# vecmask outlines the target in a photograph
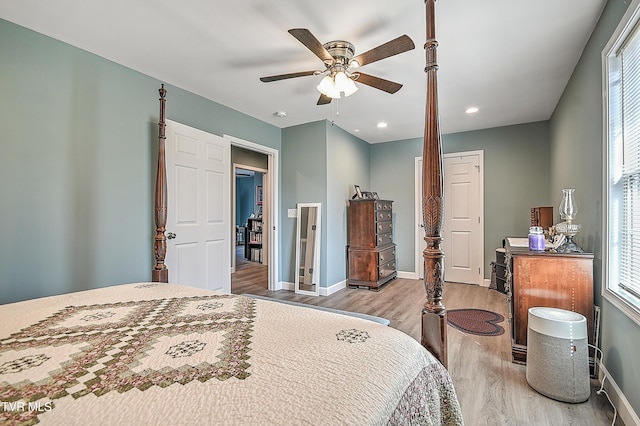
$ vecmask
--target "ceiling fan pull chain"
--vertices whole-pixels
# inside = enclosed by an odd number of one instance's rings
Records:
[[[335,101],[332,105],[332,114],[331,125],[334,126],[336,121],[336,119],[339,114],[339,99],[335,99]]]

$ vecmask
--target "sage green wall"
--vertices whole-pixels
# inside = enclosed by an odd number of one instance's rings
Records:
[[[327,232],[327,270],[325,274],[327,278],[327,285],[330,286],[346,280],[346,263],[347,225],[347,211],[349,200],[355,192],[354,185],[359,185],[364,188],[369,188],[369,144],[327,121],[326,126],[327,132]]]
[[[415,157],[422,155],[422,139],[411,139],[371,145],[370,152],[370,187],[363,186],[362,190],[377,192],[381,199],[393,201],[393,212],[392,219],[394,244],[396,244],[396,265],[398,271],[407,272],[414,272],[415,246],[414,194],[415,188]]]
[[[0,197],[3,206],[0,215],[0,304],[9,302],[122,283],[151,279],[153,223],[153,196],[156,162],[159,81],[84,51],[0,19],[0,127],[4,131],[0,143]],[[167,85],[167,118],[217,134],[228,134],[280,150],[281,131],[277,128],[180,89]]]
[[[308,202],[322,202],[321,258],[320,287],[327,287],[346,280],[346,247],[347,241],[346,208],[349,199],[353,194],[353,184],[368,185],[369,144],[325,120],[317,122],[286,128],[282,130],[282,175],[281,208],[283,214],[281,230],[281,267],[283,281],[293,283],[295,279],[294,271],[295,261],[296,220],[286,217],[288,209],[296,208],[297,203]]]
[[[480,150],[484,151],[484,244],[485,279],[491,276],[490,262],[495,260],[495,249],[501,246],[503,238],[507,236],[527,236],[530,220],[530,207],[550,205],[549,195],[549,135],[547,121],[453,134],[442,135],[443,150],[444,154]],[[371,145],[371,188],[379,193],[380,197],[394,200],[394,239],[397,246],[398,271],[415,272],[415,157],[422,157],[423,139],[419,138]]]
[[[325,120],[312,123],[282,129],[281,171],[281,191],[280,195],[281,207],[280,246],[280,262],[279,266],[282,281],[291,283],[295,281],[294,271],[295,267],[296,219],[287,217],[287,209],[296,209],[297,203],[304,203],[317,202],[322,203],[321,216],[321,265],[320,286],[326,286],[326,279],[327,251],[331,249],[327,245],[327,138]]]
[[[584,249],[594,253],[594,271],[595,303],[602,307],[601,324],[601,347],[604,353],[604,364],[636,413],[640,413],[640,359],[637,355],[640,344],[640,326],[602,297],[603,245],[603,150],[604,146],[603,123],[602,50],[609,40],[628,7],[629,1],[610,0],[604,10],[599,22],[590,39],[550,121],[551,157],[551,192],[555,205],[559,205],[562,188],[574,188],[578,209],[577,222],[582,225],[581,232],[576,237],[576,242]]]

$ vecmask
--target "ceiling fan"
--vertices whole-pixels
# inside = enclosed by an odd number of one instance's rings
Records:
[[[413,49],[415,45],[409,36],[403,35],[359,55],[354,57],[355,51],[354,47],[350,42],[340,40],[332,41],[323,44],[306,28],[296,28],[287,31],[318,57],[322,60],[325,66],[324,70],[305,71],[264,77],[259,78],[263,82],[270,82],[306,76],[326,74],[317,87],[321,95],[316,105],[322,105],[330,103],[334,99],[349,96],[357,91],[355,81],[392,94],[397,92],[403,86],[401,84],[363,73],[354,69]]]

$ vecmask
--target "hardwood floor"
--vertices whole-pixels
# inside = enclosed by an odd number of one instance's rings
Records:
[[[458,395],[466,425],[610,425],[613,417],[613,410],[604,395],[596,395],[597,383],[593,382],[591,396],[587,402],[576,404],[562,403],[543,396],[528,386],[525,376],[525,366],[511,363],[511,350],[508,324],[506,319],[501,325],[506,329],[502,336],[492,337],[483,337],[466,334],[448,326],[448,368]],[[232,292],[236,294],[247,293],[379,316],[390,320],[391,326],[420,341],[420,313],[425,297],[422,281],[397,278],[378,292],[346,288],[326,297],[298,295],[288,290],[272,291],[267,290],[267,267],[256,263],[236,260],[236,273],[232,275]],[[502,314],[507,318],[508,306],[506,296],[494,290],[467,284],[446,283],[443,296],[447,309],[476,308],[491,310]],[[623,425],[619,418],[615,425]]]

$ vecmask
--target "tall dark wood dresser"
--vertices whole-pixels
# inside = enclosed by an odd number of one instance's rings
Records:
[[[376,290],[397,276],[396,268],[395,247],[393,241],[392,218],[392,201],[373,199],[350,199],[348,214],[348,287],[353,288],[367,288],[371,290]]]

